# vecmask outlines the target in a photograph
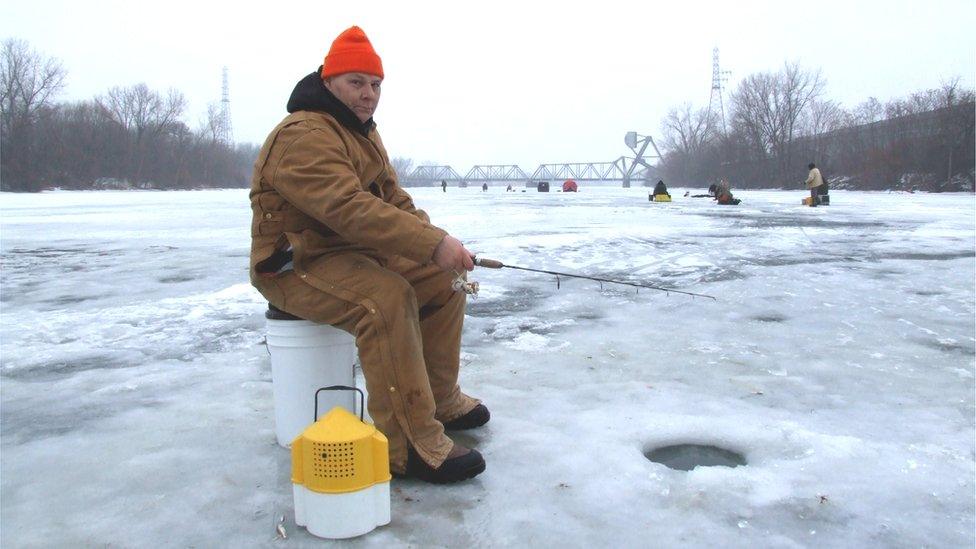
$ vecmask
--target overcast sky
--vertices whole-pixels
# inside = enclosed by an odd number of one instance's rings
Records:
[[[573,7],[567,2],[420,2],[187,2],[7,0],[0,7],[0,38],[22,38],[41,53],[60,59],[68,71],[67,87],[60,99],[90,99],[114,86],[144,82],[161,93],[171,86],[185,93],[191,107],[184,120],[194,129],[200,126],[208,103],[221,100],[221,67],[229,68],[231,109],[236,140],[260,143],[285,113],[286,101],[296,81],[318,67],[336,34],[353,24],[363,27],[383,61],[386,77],[376,119],[390,155],[449,164],[463,175],[474,164],[518,164],[530,174],[539,163],[611,161],[629,152],[622,139],[631,130],[660,139],[660,121],[669,108],[687,101],[706,107],[711,85],[712,47],[720,47],[722,69],[731,71],[729,91],[744,77],[755,72],[778,70],[787,59],[824,72],[827,96],[850,108],[873,95],[884,102],[959,76],[966,87],[973,87],[976,68],[976,4],[973,0],[770,2],[647,2],[600,0]]]

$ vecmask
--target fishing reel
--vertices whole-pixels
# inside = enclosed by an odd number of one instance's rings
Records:
[[[456,276],[452,283],[452,289],[456,292],[462,292],[468,295],[471,295],[476,297],[480,287],[478,281],[469,281],[465,280],[464,276],[456,271],[453,272]]]

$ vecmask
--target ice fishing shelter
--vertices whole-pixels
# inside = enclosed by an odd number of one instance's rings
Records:
[[[578,192],[578,185],[574,180],[570,179],[564,182],[562,186],[563,192]]]

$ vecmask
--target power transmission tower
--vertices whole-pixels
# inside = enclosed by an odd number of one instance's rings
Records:
[[[221,140],[226,143],[233,144],[233,133],[230,110],[229,88],[228,75],[228,69],[225,65],[222,70],[222,93],[220,117],[221,117]]]
[[[708,113],[709,118],[713,115],[718,116],[720,128],[723,135],[727,132],[725,117],[723,95],[723,83],[727,81],[730,71],[721,71],[719,63],[719,50],[717,46],[713,50],[713,63],[711,92]]]

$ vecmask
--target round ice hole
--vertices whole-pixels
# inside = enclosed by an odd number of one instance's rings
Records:
[[[710,445],[688,444],[678,444],[647,450],[644,454],[648,460],[665,465],[669,468],[677,470],[689,471],[700,466],[719,466],[734,467],[747,464],[745,458],[737,452]]]

